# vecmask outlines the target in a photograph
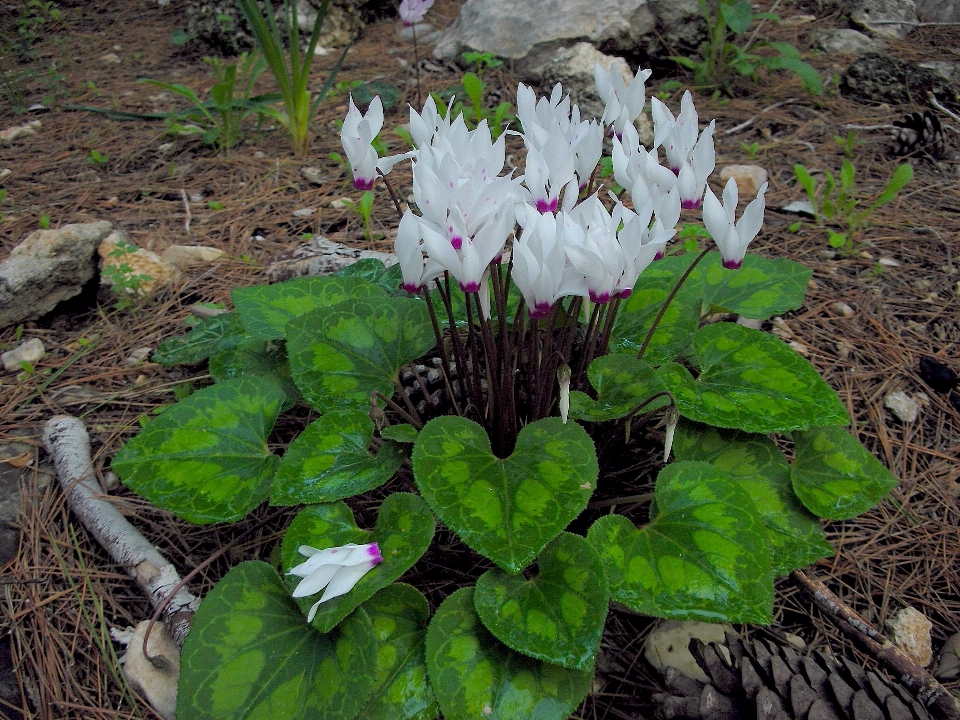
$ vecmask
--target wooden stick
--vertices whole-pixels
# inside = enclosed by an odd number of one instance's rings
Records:
[[[886,666],[896,675],[898,680],[914,694],[920,703],[940,717],[952,720],[960,720],[960,701],[950,693],[931,675],[894,644],[888,640],[865,619],[836,596],[818,579],[796,569],[790,576],[794,581],[833,622],[847,634],[866,652]]]
[[[70,507],[90,533],[137,582],[143,588],[154,608],[160,606],[181,580],[177,571],[142,534],[125,519],[103,493],[93,474],[89,437],[82,421],[70,416],[56,416],[45,425],[43,437],[44,444],[55,463],[58,479]],[[164,609],[164,621],[177,646],[182,646],[199,603],[199,599],[181,587],[175,591]]]

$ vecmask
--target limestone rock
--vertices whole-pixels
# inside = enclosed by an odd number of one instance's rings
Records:
[[[932,622],[913,607],[907,606],[899,611],[892,620],[887,620],[886,625],[891,629],[892,635],[891,640],[897,645],[921,667],[925,667],[929,665],[932,659],[932,651],[931,634]]]
[[[851,5],[849,16],[852,22],[859,27],[867,29],[873,34],[883,37],[902,39],[913,29],[918,20],[914,0],[855,0]]]
[[[826,29],[815,34],[813,40],[814,46],[829,53],[852,55],[861,55],[868,52],[880,53],[886,50],[886,43],[878,38],[872,38],[852,28]]]
[[[32,366],[38,362],[45,356],[46,352],[42,341],[38,338],[34,338],[20,344],[17,348],[4,353],[0,357],[5,370],[9,372],[20,372],[22,368],[21,363],[26,363]]]
[[[674,2],[650,2],[646,0],[529,0],[523,3],[512,0],[465,0],[456,21],[438,40],[433,54],[440,59],[457,58],[464,51],[490,52],[516,61],[515,69],[523,77],[529,64],[541,65],[560,47],[569,47],[580,41],[586,41],[615,53],[657,52],[662,46],[658,34],[666,43],[695,45],[705,32],[697,0],[678,0]]]
[[[361,250],[331,241],[324,237],[317,237],[309,242],[300,245],[275,259],[267,268],[266,274],[269,282],[278,282],[296,277],[323,275],[333,273],[361,259],[370,258],[380,259],[389,267],[397,262],[396,256],[392,254],[366,250]]]
[[[35,135],[37,130],[42,126],[41,121],[35,120],[23,125],[10,127],[0,132],[0,144],[8,144],[19,138],[29,136]]]
[[[960,0],[916,0],[916,10],[919,17],[922,21],[929,22],[960,23]]]
[[[930,62],[920,63],[919,66],[933,71],[948,81],[956,85],[960,82],[960,63],[956,62],[942,61],[932,61]]]
[[[757,194],[762,184],[768,181],[768,173],[766,169],[756,165],[730,165],[722,168],[720,174],[720,181],[724,186],[731,177],[735,180],[738,190],[739,197],[745,200],[752,200]]]
[[[421,22],[414,25],[407,26],[402,24],[397,28],[397,36],[404,41],[412,43],[414,39],[414,29],[416,32],[416,40],[418,44],[432,44],[436,42],[441,35],[441,31],[436,29],[433,25],[427,22]]]
[[[953,680],[960,676],[960,632],[947,639],[943,646],[935,675],[939,680]]]
[[[26,238],[0,266],[0,328],[44,315],[54,309],[58,303],[79,294],[83,286],[95,276],[97,269],[95,257],[98,244],[115,229],[110,222],[70,224],[55,230],[38,230]]]
[[[166,720],[175,720],[177,697],[177,684],[180,662],[180,652],[161,621],[153,624],[147,645],[148,654],[155,659],[153,663],[143,655],[143,640],[151,621],[144,621],[139,623],[129,640],[123,666],[123,673],[130,685],[147,699],[153,709]]]
[[[213,247],[196,245],[189,246],[173,245],[165,250],[159,258],[164,261],[174,266],[180,270],[185,270],[193,266],[209,264],[224,255],[224,251]]]
[[[696,638],[707,644],[714,642],[721,644],[725,643],[725,632],[734,633],[732,626],[725,624],[708,623],[699,621],[665,621],[660,623],[648,637],[644,646],[645,659],[656,669],[674,667],[688,677],[707,683],[709,679],[694,659],[688,648],[691,639]]]
[[[855,314],[854,309],[848,304],[844,302],[837,302],[832,305],[832,308],[837,315],[846,318],[852,318]]]
[[[867,53],[856,60],[842,75],[840,85],[841,94],[861,102],[887,103],[892,105],[911,104],[933,92],[939,99],[955,99],[957,95],[956,89],[947,81],[934,71],[911,63],[873,53]]]
[[[919,404],[906,393],[900,389],[887,394],[884,399],[884,406],[903,422],[911,423],[916,421],[919,411]]]
[[[179,269],[156,254],[143,248],[137,248],[132,252],[121,252],[120,243],[132,244],[124,232],[118,229],[100,242],[96,252],[102,258],[101,285],[115,285],[116,274],[112,279],[109,273],[105,275],[104,270],[109,267],[124,268],[119,271],[124,274],[144,276],[150,279],[143,279],[136,288],[124,288],[126,294],[136,297],[148,297],[180,281],[180,273]]]

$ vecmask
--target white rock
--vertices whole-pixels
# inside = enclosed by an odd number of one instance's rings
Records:
[[[787,324],[780,316],[772,318],[771,322],[773,323],[772,333],[782,339],[786,340],[793,337],[794,334]]]
[[[121,62],[121,59],[114,53],[108,53],[100,58],[101,62],[116,64]]]
[[[934,676],[942,680],[953,680],[960,676],[960,632],[947,639],[943,647],[937,669]]]
[[[762,320],[752,319],[746,318],[741,316],[736,319],[736,324],[752,329],[759,330],[761,329],[763,322]]]
[[[10,127],[0,132],[0,143],[7,144],[19,138],[29,136],[35,135],[42,125],[41,121],[35,120],[23,125]]]
[[[787,344],[794,350],[794,351],[801,355],[805,357],[809,357],[810,352],[807,346],[800,342],[796,341],[792,341]]]
[[[784,212],[798,214],[814,218],[815,216],[815,211],[812,203],[808,200],[800,200],[798,201],[794,201],[786,205],[781,208]]]
[[[110,491],[117,489],[120,484],[119,476],[114,472],[110,470],[104,472],[102,478],[102,485],[105,491]],[[113,634],[111,628],[111,635]]]
[[[149,347],[142,347],[133,351],[123,362],[124,366],[133,367],[139,365],[149,358],[153,352],[153,348]]]
[[[179,245],[172,245],[165,250],[159,258],[181,270],[185,270],[193,266],[209,264],[223,256],[225,252],[221,249],[199,245],[185,246]]]
[[[301,208],[295,209],[292,213],[293,217],[300,218],[306,218],[313,217],[316,213],[316,208]]]
[[[312,184],[321,185],[330,180],[332,178],[322,168],[314,167],[304,167],[299,170],[302,177]]]
[[[725,186],[729,178],[734,178],[737,185],[739,197],[749,201],[755,197],[761,185],[768,181],[768,172],[762,167],[755,165],[730,165],[722,168],[720,174],[721,184]]]
[[[849,55],[859,55],[869,52],[882,52],[886,50],[886,43],[879,39],[870,37],[852,28],[827,29],[816,33],[814,39],[814,46],[826,52]]]
[[[421,22],[414,25],[408,26],[400,24],[397,29],[397,36],[401,39],[412,43],[414,39],[414,30],[415,30],[417,43],[430,44],[435,43],[442,33],[427,22]]]
[[[886,257],[882,257],[877,261],[880,265],[888,267],[900,267],[901,263],[895,259]]]
[[[329,204],[330,207],[336,209],[344,209],[348,208],[353,201],[351,199],[343,197],[345,198],[339,198],[332,201]]]
[[[832,308],[837,315],[847,318],[853,317],[855,313],[854,309],[846,303],[842,302],[837,302],[832,305]]]
[[[2,168],[4,169],[0,169],[0,181],[4,180],[7,177],[12,174],[12,170],[8,168]]]
[[[932,659],[932,647],[930,631],[933,625],[931,621],[913,607],[907,606],[899,611],[892,620],[887,620],[886,624],[892,631],[891,640],[919,665],[924,668],[929,665]]]
[[[24,342],[16,348],[0,355],[0,361],[2,361],[4,368],[9,372],[19,372],[23,369],[21,363],[27,363],[34,367],[45,355],[45,349],[42,341],[38,338],[34,338]]]
[[[658,670],[668,667],[674,667],[686,676],[705,683],[710,681],[703,671],[697,664],[688,648],[691,639],[696,638],[707,644],[713,642],[720,644],[725,643],[725,632],[734,632],[730,625],[710,623],[698,621],[662,621],[648,637],[644,645],[645,659]],[[722,651],[729,662],[729,653],[722,644]]]
[[[134,689],[145,697],[156,712],[166,720],[175,720],[177,697],[177,681],[180,663],[180,655],[177,647],[170,637],[163,623],[159,621],[153,625],[147,645],[147,650],[154,663],[147,659],[143,653],[143,640],[150,622],[145,620],[137,625],[128,645],[123,665],[123,674]]]
[[[851,348],[846,342],[842,341],[835,342],[835,347],[840,358],[845,360],[850,358]]]
[[[911,423],[916,421],[919,411],[919,404],[902,390],[897,390],[887,394],[884,399],[884,406],[893,412],[901,421]]]
[[[917,20],[916,6],[913,0],[855,0],[852,4],[853,8],[849,15],[853,24],[868,30],[874,35],[894,39],[902,39],[916,26]]]
[[[113,266],[130,268],[124,273],[146,276],[150,280],[143,280],[137,288],[123,289],[129,296],[148,297],[180,281],[180,271],[176,266],[160,258],[157,254],[139,247],[134,251],[115,255],[121,241],[128,245],[132,245],[123,231],[117,230],[98,244],[97,253],[102,258],[101,275],[101,284],[109,286],[113,284],[113,279],[103,273],[104,269]]]

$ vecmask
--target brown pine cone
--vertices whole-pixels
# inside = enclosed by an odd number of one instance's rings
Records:
[[[658,719],[668,720],[931,720],[932,716],[901,686],[844,659],[838,663],[820,651],[803,655],[794,648],[759,638],[743,641],[729,633],[726,640],[732,662],[727,662],[716,643],[706,645],[698,639],[691,639],[689,648],[698,664],[710,679],[708,685],[687,677],[672,667],[664,669],[664,682],[667,692],[653,695]]]

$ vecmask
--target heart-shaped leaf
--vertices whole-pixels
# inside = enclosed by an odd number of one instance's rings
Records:
[[[541,660],[573,669],[586,670],[592,668],[601,637],[608,608],[608,588],[599,556],[587,540],[577,535],[563,532],[548,545],[537,558],[538,575],[531,580],[496,569],[489,570],[478,579],[474,599],[475,609],[487,629],[499,640],[512,649]]]
[[[722,322],[702,327],[694,336],[693,347],[700,374],[696,381],[683,366],[673,363],[662,366],[657,372],[672,393],[681,416],[711,425],[757,433],[781,432],[849,422],[847,414],[835,391],[826,384],[812,365],[780,340],[768,334],[731,323]]]
[[[279,458],[268,451],[266,441],[286,398],[279,386],[268,380],[255,376],[228,380],[198,391],[170,408],[153,420],[116,455],[111,465],[128,487],[157,505],[193,523],[203,524],[238,520],[266,499]]]
[[[474,588],[462,588],[446,598],[437,610],[427,630],[426,651],[428,674],[445,720],[474,720],[480,718],[495,720],[566,720],[586,695],[593,677],[592,671],[577,671],[538,661],[512,651],[487,632],[479,620],[474,609]]]
[[[322,413],[348,406],[368,410],[371,393],[376,390],[389,397],[393,395],[394,385],[400,366],[423,355],[435,345],[436,340],[425,303],[409,298],[382,297],[345,302],[333,308],[321,308],[290,322],[288,329],[288,352],[294,379],[307,401]]]
[[[311,424],[291,443],[276,473],[271,491],[271,505],[293,505],[303,503],[325,503],[353,496],[378,487],[389,480],[400,466],[402,459],[393,445],[385,444],[374,457],[368,450],[374,430],[373,424],[367,413],[357,410],[345,410],[326,414]]]
[[[321,604],[312,623],[313,627],[326,633],[378,591],[394,582],[419,559],[429,546],[435,530],[435,521],[429,510],[420,498],[410,493],[393,493],[381,504],[376,527],[372,532],[357,528],[351,510],[342,502],[307,507],[296,516],[286,532],[282,544],[282,564],[285,571],[303,562],[304,557],[296,551],[302,544],[320,550],[352,543],[358,544],[377,543],[384,561],[372,569],[347,593]],[[296,600],[305,614],[320,597],[310,596]],[[299,578],[287,575],[286,581],[291,593],[299,582]]]
[[[233,289],[231,296],[244,327],[250,336],[265,340],[285,338],[287,325],[292,319],[300,317],[318,308],[336,305],[350,299],[382,298],[386,296],[383,289],[361,278],[349,277],[321,276],[297,278],[276,284]]]
[[[182,650],[177,703],[177,717],[193,720],[245,720],[262,717],[272,720],[299,720],[306,717],[327,720],[356,717],[374,685],[377,649],[373,625],[364,610],[357,611],[334,632],[324,636],[308,627],[303,616],[274,568],[263,562],[244,562],[231,569],[202,601]]]
[[[393,294],[398,292],[402,279],[402,273],[399,263],[386,267],[382,261],[376,258],[363,258],[333,273],[333,277],[346,277],[359,278],[378,286],[387,292]]]
[[[897,485],[897,480],[877,459],[842,427],[824,427],[801,433],[794,433],[796,457],[790,473],[793,489],[807,508],[820,517],[835,520],[849,519],[869,510]]]
[[[766,528],[747,495],[731,477],[707,462],[676,462],[661,470],[655,487],[656,518],[638,530],[630,520],[620,515],[606,515],[593,524],[587,538],[599,553],[610,588],[611,599],[644,614],[673,619],[695,619],[713,622],[755,622],[768,624],[772,618],[773,584]]]
[[[425,658],[425,639],[428,619],[430,615],[428,603],[422,594],[410,585],[395,583],[377,593],[362,606],[372,621],[379,647],[377,655],[376,680],[360,717],[366,720],[433,720],[439,716],[439,710],[428,682]]]
[[[228,379],[256,375],[272,381],[283,389],[287,397],[283,410],[288,410],[304,399],[292,379],[284,348],[264,341],[248,338],[231,348],[215,352],[209,359],[209,373],[218,382]]]
[[[613,420],[622,418],[657,393],[666,389],[651,365],[630,355],[620,354],[611,354],[593,360],[588,368],[588,377],[597,394],[596,401],[580,391],[570,392],[570,417],[593,422]],[[669,397],[663,396],[644,406],[642,412],[646,413],[670,404]]]
[[[637,354],[661,306],[680,278],[695,258],[693,254],[668,257],[653,263],[640,275],[628,300],[620,306],[612,334],[612,352]],[[688,346],[699,323],[702,303],[702,290],[698,266],[684,283],[666,311],[645,352],[643,359],[655,366],[671,361]]]
[[[513,454],[504,461],[493,455],[488,435],[478,423],[460,417],[446,416],[431,420],[420,433],[413,451],[414,474],[420,493],[439,518],[470,547],[510,573],[518,573],[585,508],[598,476],[598,465],[593,442],[583,428],[573,422],[564,425],[559,418],[544,418],[521,429]]]
[[[152,361],[165,366],[200,363],[216,353],[229,349],[249,337],[240,322],[239,313],[229,312],[201,320],[194,325],[190,332],[185,335],[166,339],[160,345],[152,357]]]
[[[413,443],[416,441],[419,431],[411,424],[404,423],[390,426],[383,428],[380,432],[381,437],[401,443]]]
[[[741,267],[735,272],[722,267],[720,253],[711,251],[701,264],[701,278],[704,303],[710,306],[712,311],[720,311],[736,313],[744,317],[762,320],[798,308],[802,305],[812,270],[791,260],[783,258],[769,258],[759,255],[747,254]]]
[[[790,481],[790,467],[775,443],[765,436],[723,430],[685,421],[678,426],[673,448],[677,460],[703,461],[709,462],[735,479],[747,493],[766,526],[772,553],[772,568],[775,576],[782,576],[833,554],[833,549],[826,539],[819,521],[805,509],[792,489]]]

